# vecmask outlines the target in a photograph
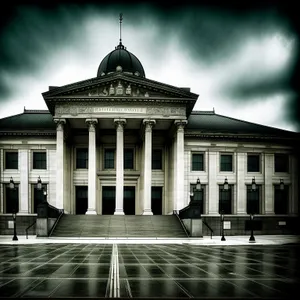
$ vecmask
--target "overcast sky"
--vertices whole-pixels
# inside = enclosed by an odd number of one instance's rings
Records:
[[[41,94],[48,90],[48,86],[59,86],[95,77],[101,60],[119,43],[119,13],[123,12],[122,40],[127,49],[139,58],[144,68],[147,78],[180,87],[190,87],[193,93],[200,94],[194,110],[215,110],[216,113],[264,125],[300,132],[299,109],[299,91],[296,84],[299,72],[299,32],[295,25],[296,8],[291,6],[287,9],[276,2],[264,2],[260,5],[254,1],[246,6],[238,6],[229,1],[223,1],[227,5],[209,1],[215,5],[173,4],[158,5],[150,2],[132,2],[125,4],[112,1],[108,3],[83,1],[71,2],[67,0],[48,3],[43,1],[21,1],[1,12],[0,45],[0,118],[23,112],[24,106],[28,109],[47,109]]]

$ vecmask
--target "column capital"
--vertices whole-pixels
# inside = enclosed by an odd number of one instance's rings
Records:
[[[89,131],[95,132],[95,127],[98,122],[98,120],[96,119],[86,119],[85,121],[88,127]]]
[[[123,130],[123,129],[126,124],[126,119],[122,119],[120,118],[118,119],[114,119],[114,122],[117,130]]]
[[[184,129],[185,125],[186,126],[188,122],[187,120],[175,120],[174,123],[175,126],[177,126],[177,129]]]
[[[63,128],[66,123],[66,119],[60,119],[56,118],[58,119],[54,119],[55,124],[56,122],[56,127],[57,131],[63,131]]]
[[[157,122],[153,119],[143,119],[143,124],[145,127],[145,131],[151,130],[153,128],[156,123]]]

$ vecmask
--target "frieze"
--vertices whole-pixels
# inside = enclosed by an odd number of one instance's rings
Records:
[[[67,114],[72,116],[76,116],[84,114],[136,114],[159,115],[170,116],[174,115],[178,116],[185,115],[185,107],[165,107],[161,106],[157,107],[151,106],[139,107],[129,106],[123,107],[125,106],[112,106],[106,105],[108,106],[86,105],[85,106],[79,105],[78,106],[72,105],[57,105],[55,109],[55,116],[59,116]]]

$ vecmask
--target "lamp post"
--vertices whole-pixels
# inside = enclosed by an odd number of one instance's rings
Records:
[[[221,241],[226,241],[224,234],[224,212],[222,209],[221,214],[221,220],[222,230],[222,234]]]
[[[255,242],[255,238],[253,234],[253,224],[254,214],[252,213],[250,213],[250,221],[251,231],[251,235],[249,239],[249,242]]]
[[[14,230],[14,234],[12,240],[14,241],[18,241],[18,239],[16,231],[16,205],[17,207],[16,202],[15,200],[14,204],[12,216],[13,218]],[[9,187],[11,190],[15,190],[15,184],[12,177],[11,177],[9,185]]]
[[[224,213],[223,206],[223,202],[222,200],[221,207],[221,223],[222,229],[221,227],[222,231],[221,229],[222,234],[221,241],[226,241],[224,234]],[[228,182],[227,177],[225,177],[224,186],[223,184],[223,189],[224,191],[228,191],[229,190],[229,186]]]
[[[37,182],[37,189],[39,190],[43,190],[43,197],[44,195],[43,199],[43,203],[46,203],[47,201],[47,192],[45,188],[44,189],[42,185],[42,181],[39,175]]]
[[[284,189],[284,183],[283,179],[280,179],[280,183],[279,186],[281,191],[285,190]]]

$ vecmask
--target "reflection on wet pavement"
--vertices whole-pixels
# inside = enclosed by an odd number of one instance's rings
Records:
[[[0,245],[0,298],[12,297],[37,298],[65,298],[69,297],[92,298],[102,298],[109,297],[112,288],[117,288],[119,298],[138,298],[142,297],[159,298],[251,298],[272,298],[277,299],[288,298],[297,292],[296,288],[300,278],[298,253],[299,255],[300,245],[211,246],[168,244],[121,244],[117,245],[107,244],[36,244],[32,245]],[[118,255],[117,272],[112,275],[113,246]]]

